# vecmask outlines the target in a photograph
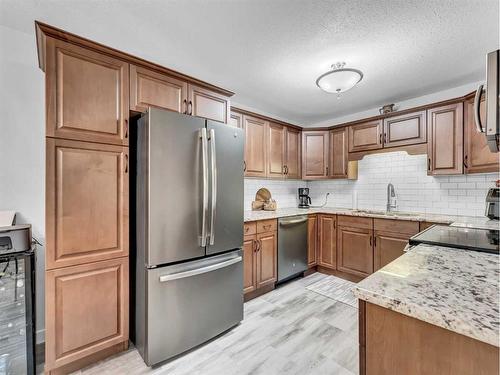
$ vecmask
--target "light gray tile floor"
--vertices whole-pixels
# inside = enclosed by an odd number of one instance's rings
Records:
[[[248,302],[244,306],[244,320],[234,329],[181,357],[153,369],[147,367],[136,350],[132,349],[77,372],[82,375],[113,374],[199,375],[292,374],[325,374],[352,375],[358,373],[358,344],[357,309],[306,289],[307,286],[327,276],[316,273],[305,278],[293,281],[269,293]]]

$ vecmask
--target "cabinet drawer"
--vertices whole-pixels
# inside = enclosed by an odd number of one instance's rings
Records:
[[[374,221],[374,229],[380,231],[385,231],[399,233],[403,233],[413,235],[419,232],[419,222],[415,221],[410,221],[390,219],[380,219],[376,218]]]
[[[244,223],[244,235],[251,235],[256,234],[257,231],[256,226],[256,222],[247,222],[249,223]]]
[[[338,218],[338,225],[340,226],[344,226],[356,228],[368,229],[372,229],[373,223],[373,219],[371,218],[362,217],[350,216],[339,215]]]
[[[258,221],[257,224],[257,233],[261,233],[275,231],[277,230],[277,220],[275,219],[269,219],[271,220],[266,220]]]

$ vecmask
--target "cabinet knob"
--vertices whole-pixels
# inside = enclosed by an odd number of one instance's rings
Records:
[[[182,113],[185,114],[187,114],[188,110],[187,99],[184,99],[183,102],[183,107],[184,109]]]
[[[128,154],[125,154],[125,173],[128,173]]]
[[[125,134],[124,137],[127,138],[128,138],[128,121],[126,118],[124,121],[125,130]]]

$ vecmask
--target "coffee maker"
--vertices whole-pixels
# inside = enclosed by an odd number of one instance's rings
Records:
[[[299,204],[298,208],[309,208],[309,204],[312,204],[311,199],[309,196],[309,188],[298,188]]]

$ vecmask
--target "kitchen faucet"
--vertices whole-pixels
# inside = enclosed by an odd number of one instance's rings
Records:
[[[396,208],[397,206],[396,201],[396,197],[394,187],[392,183],[389,183],[387,186],[387,212],[391,212],[391,208]]]

